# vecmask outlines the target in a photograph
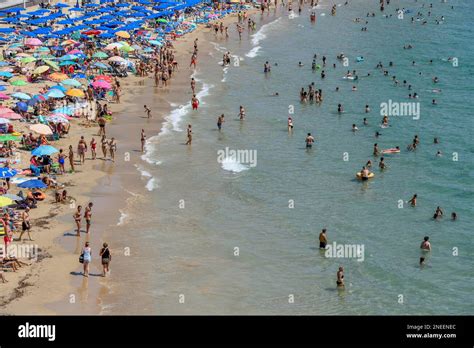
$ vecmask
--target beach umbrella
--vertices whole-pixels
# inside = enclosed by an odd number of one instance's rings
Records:
[[[0,178],[7,178],[15,176],[17,173],[18,172],[14,169],[10,168],[6,168],[4,167],[5,168],[0,168]],[[2,197],[4,197],[3,195]]]
[[[19,61],[22,63],[26,63],[35,62],[37,59],[31,56],[30,56],[23,58]]]
[[[9,120],[5,118],[0,118],[0,124],[8,124],[9,122]]]
[[[70,107],[64,106],[66,107],[61,107],[54,110],[53,109],[53,113],[58,113],[68,115],[72,115],[74,113],[74,109],[71,107]]]
[[[65,97],[65,95],[61,90],[57,89],[52,89],[46,93],[46,96],[50,98],[61,98]]]
[[[46,117],[55,117],[62,118],[68,120],[72,119],[72,117],[62,113],[54,113]]]
[[[126,62],[127,62],[127,60],[119,56],[114,56],[110,58],[109,57],[108,61],[117,62],[121,62],[119,63]]]
[[[52,131],[49,126],[42,124],[34,124],[29,127],[30,130],[43,135],[48,135],[52,134]]]
[[[10,96],[7,95],[3,93],[0,93],[0,100],[6,100],[10,99]]]
[[[47,186],[47,185],[43,183],[43,181],[36,179],[31,179],[33,180],[28,180],[21,183],[17,185],[18,187],[23,188],[46,188]]]
[[[66,79],[60,82],[62,83],[60,84],[72,86],[75,87],[80,87],[82,84],[78,81],[74,79]]]
[[[101,31],[99,30],[89,30],[82,32],[82,34],[87,35],[97,35],[101,34]]]
[[[62,46],[73,45],[77,44],[78,42],[74,40],[69,39],[64,41],[61,44]]]
[[[73,55],[79,56],[80,55],[84,55],[83,51],[82,51],[78,49],[74,49],[70,51],[69,50],[68,54]]]
[[[155,22],[159,23],[163,23],[167,24],[168,22],[169,21],[163,18],[160,18]]]
[[[96,88],[111,89],[112,87],[113,86],[109,83],[103,80],[96,80],[98,81],[94,81],[92,84],[93,87]]]
[[[66,74],[56,72],[49,75],[49,78],[55,81],[61,81],[69,78],[68,77]]]
[[[134,48],[127,45],[123,45],[125,46],[120,47],[120,51],[121,50],[125,52],[130,52],[135,50]]]
[[[58,114],[54,115],[46,116],[45,118],[48,122],[57,123],[69,123],[69,120],[64,117],[60,116],[58,115],[60,114]]]
[[[23,199],[23,198],[17,195],[11,194],[5,194],[1,197],[9,198],[14,201],[22,201]]]
[[[84,92],[82,90],[75,88],[74,88],[67,91],[66,95],[73,97],[84,98],[85,96]]]
[[[25,42],[26,45],[31,46],[41,46],[43,44],[42,41],[37,38],[28,38]]]
[[[150,40],[149,43],[156,46],[162,46],[162,43],[156,40]]]
[[[41,74],[49,70],[50,67],[48,66],[45,65],[38,67],[32,72],[35,74]]]
[[[11,72],[3,71],[0,72],[0,77],[5,77],[10,78],[14,75]]]
[[[104,52],[99,51],[99,52],[94,53],[92,57],[94,58],[105,59],[103,58],[108,58],[108,55]]]
[[[94,81],[102,80],[106,81],[110,83],[112,83],[112,77],[108,75],[98,75],[94,77]]]
[[[108,45],[103,49],[108,50],[112,50],[116,48],[120,48],[123,44],[119,43],[112,43]]]
[[[100,62],[97,62],[92,65],[92,66],[97,68],[104,69],[110,69],[110,66],[109,66],[105,64]]]
[[[10,84],[14,86],[23,86],[28,85],[28,82],[24,81],[26,80],[17,79],[19,80],[10,81]]]
[[[124,31],[119,31],[115,33],[116,36],[127,39],[130,38],[130,34],[128,32]]]
[[[41,145],[33,150],[31,153],[32,155],[37,156],[51,155],[55,153],[59,152],[55,147],[48,145]]]
[[[59,58],[59,60],[75,60],[79,58],[77,55],[73,54],[66,54]]]
[[[17,92],[11,95],[11,96],[17,99],[20,99],[27,100],[31,99],[31,95],[30,97],[28,94],[21,92]]]
[[[57,89],[63,92],[64,93],[65,93],[67,89],[64,86],[60,85],[54,85],[56,86],[52,86],[50,89],[50,90]]]
[[[63,61],[58,65],[61,66],[65,66],[77,64],[75,62],[71,61]]]
[[[11,199],[7,197],[1,196],[0,197],[0,207],[3,207],[8,206],[14,204],[14,201]]]
[[[10,112],[12,113],[7,113],[0,115],[4,118],[12,120],[18,120],[23,118],[22,116],[14,112]],[[2,136],[0,136],[0,141],[2,141]]]
[[[48,60],[44,60],[44,63],[51,67],[54,70],[60,70],[60,69],[56,62],[55,62]]]
[[[24,102],[18,102],[16,105],[17,108],[21,111],[26,112],[28,109],[28,105]]]

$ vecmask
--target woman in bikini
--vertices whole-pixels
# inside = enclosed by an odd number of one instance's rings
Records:
[[[107,148],[108,142],[106,138],[105,134],[104,134],[101,139],[101,144],[103,155],[103,159],[106,159],[107,155]]]
[[[76,232],[77,232],[77,236],[80,236],[81,223],[82,215],[81,211],[83,206],[79,205],[73,217],[75,221],[77,229]]]
[[[96,138],[92,138],[92,140],[90,142],[91,152],[92,160],[95,160],[96,158],[96,149],[97,143],[95,139]]]
[[[197,110],[199,105],[199,101],[196,97],[196,95],[193,95],[191,102],[192,106],[193,111],[194,110]]]
[[[115,157],[116,149],[117,147],[116,142],[114,137],[113,136],[108,144],[109,146],[109,150],[112,161],[115,161]]]
[[[60,149],[60,151],[57,157],[58,162],[61,174],[65,174],[65,165],[64,167],[65,162],[65,158],[67,158],[67,156],[63,154],[63,149]]]

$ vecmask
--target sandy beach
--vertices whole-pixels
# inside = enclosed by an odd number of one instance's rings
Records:
[[[120,210],[132,201],[141,199],[146,192],[136,169],[141,160],[140,143],[140,130],[145,127],[148,137],[160,132],[165,117],[171,110],[171,105],[177,103],[188,103],[191,97],[189,85],[193,69],[188,67],[194,39],[199,38],[199,57],[206,57],[213,47],[205,40],[211,29],[200,25],[197,30],[174,41],[173,48],[179,67],[168,87],[154,87],[153,76],[142,77],[131,76],[121,79],[122,95],[120,104],[109,103],[114,117],[107,125],[107,136],[116,138],[118,142],[117,160],[113,163],[109,160],[103,160],[98,147],[98,158],[92,161],[88,152],[84,164],[78,165],[75,174],[66,173],[60,178],[71,199],[65,203],[54,203],[54,195],[49,194],[44,202],[31,212],[32,234],[35,243],[41,251],[37,261],[14,272],[5,273],[9,283],[2,284],[3,289],[0,301],[0,314],[99,314],[101,298],[110,292],[110,281],[120,281],[120,269],[113,269],[109,278],[102,278],[98,250],[104,241],[108,241],[112,254],[117,258],[126,252],[115,249],[112,241],[127,237],[114,235],[114,227],[120,224]],[[62,138],[54,144],[58,148],[67,149],[71,144],[75,150],[79,137],[84,136],[87,142],[94,136],[98,142],[98,125],[74,119],[67,138]],[[73,214],[78,203],[85,207],[89,201],[94,203],[91,233],[77,238],[74,234]],[[92,262],[90,278],[83,278],[78,258],[85,241],[91,241],[96,260]],[[142,102],[144,96],[153,98],[152,120],[144,117]],[[223,19],[225,26],[237,21],[234,13]],[[28,89],[22,88],[23,92],[33,92],[36,86],[29,84]],[[29,162],[29,153],[22,152],[22,161]]]

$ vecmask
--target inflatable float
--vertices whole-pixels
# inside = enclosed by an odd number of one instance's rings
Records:
[[[361,172],[357,172],[356,174],[356,178],[360,180],[365,180],[362,178],[362,174]],[[370,174],[369,172],[368,179],[370,179],[374,178],[375,174],[371,172]]]
[[[400,149],[394,148],[389,148],[391,149],[386,149],[381,151],[382,154],[400,153]]]

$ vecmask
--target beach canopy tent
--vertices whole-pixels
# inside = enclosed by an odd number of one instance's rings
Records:
[[[17,185],[18,187],[23,188],[46,188],[47,186],[47,185],[43,183],[43,181],[36,179],[31,179],[33,180],[28,180],[21,183]]]

